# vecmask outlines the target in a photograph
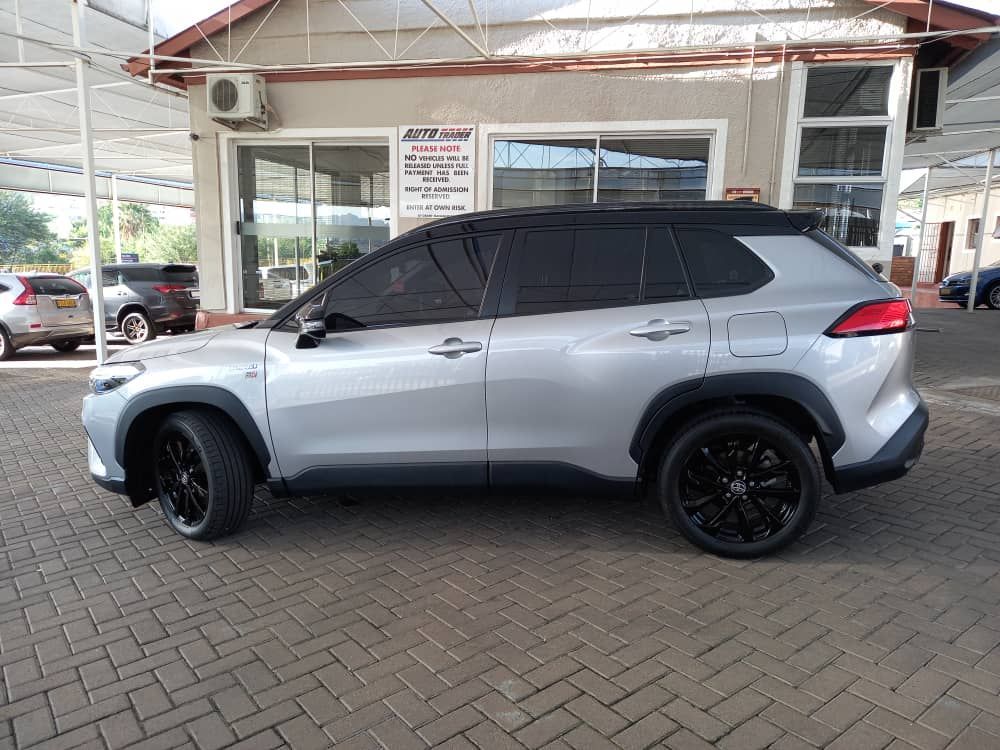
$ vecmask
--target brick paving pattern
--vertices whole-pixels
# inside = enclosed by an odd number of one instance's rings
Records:
[[[907,478],[879,488],[827,498],[810,534],[779,558],[739,563],[711,557],[685,544],[649,502],[566,498],[272,499],[263,490],[243,533],[214,544],[190,543],[170,531],[153,504],[134,512],[125,500],[94,487],[87,474],[79,416],[84,373],[66,370],[0,371],[0,747],[23,748],[403,748],[433,746],[453,748],[809,748],[1000,748],[1000,409],[947,390],[954,384],[983,385],[1000,376],[999,314],[955,311],[921,312],[917,372],[933,413],[924,460]]]

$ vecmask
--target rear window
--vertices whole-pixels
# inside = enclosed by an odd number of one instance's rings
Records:
[[[27,280],[34,291],[35,295],[51,295],[55,296],[64,295],[78,295],[86,291],[84,287],[71,279],[63,277],[28,277]]]
[[[195,268],[191,266],[174,265],[161,268],[119,268],[118,271],[124,281],[129,282],[158,282],[187,283],[197,283],[197,274]]]
[[[774,278],[773,272],[748,248],[732,236],[716,230],[704,228],[677,228],[676,233],[697,294],[702,297],[716,297],[746,294],[754,291]]]

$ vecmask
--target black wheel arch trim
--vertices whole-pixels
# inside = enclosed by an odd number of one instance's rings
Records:
[[[159,407],[173,405],[184,407],[193,406],[207,406],[222,410],[232,419],[244,436],[266,475],[270,461],[270,453],[264,438],[246,406],[235,394],[219,386],[200,385],[170,386],[143,392],[129,400],[119,416],[115,431],[115,460],[124,469],[126,441],[132,425],[142,414]]]
[[[629,450],[630,456],[641,466],[663,426],[682,410],[703,401],[750,396],[776,397],[792,401],[805,410],[816,424],[824,450],[824,459],[835,454],[845,441],[844,429],[835,410],[819,387],[801,375],[785,372],[755,372],[751,373],[726,373],[681,382],[665,389],[656,395],[646,408],[636,428]]]

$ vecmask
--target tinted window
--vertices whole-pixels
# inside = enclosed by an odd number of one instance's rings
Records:
[[[681,228],[676,231],[697,295],[704,297],[713,297],[742,294],[753,291],[772,279],[774,273],[744,245],[734,238],[721,232],[709,229]]]
[[[198,278],[196,268],[192,266],[168,266],[163,269],[163,277],[166,281],[174,283],[182,283],[197,284]]]
[[[63,277],[28,277],[28,281],[36,295],[79,295],[85,291],[81,285],[71,279]]]
[[[516,314],[550,313],[627,305],[638,301],[646,230],[642,227],[620,228],[587,228],[527,232],[521,251],[517,273]]]
[[[689,288],[678,253],[669,231],[666,227],[650,228],[646,250],[644,301],[652,301],[689,298]]]
[[[102,270],[102,286],[114,286],[120,283],[117,272],[110,270]]]
[[[124,282],[157,282],[165,280],[166,276],[164,272],[158,268],[122,268],[117,272],[121,277]]]
[[[327,294],[326,312],[328,330],[338,330],[377,325],[400,325],[474,319],[478,314],[490,269],[501,239],[500,234],[443,241],[418,246],[396,253],[370,264],[331,289]]]

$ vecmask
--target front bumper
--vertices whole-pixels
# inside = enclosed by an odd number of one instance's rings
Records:
[[[94,481],[102,487],[116,493],[125,494],[125,472],[115,459],[115,432],[118,417],[126,402],[117,391],[99,395],[90,394],[83,399],[82,420],[87,439],[88,467]]]
[[[853,491],[897,479],[905,475],[918,461],[924,445],[924,437],[929,421],[929,412],[925,403],[921,400],[913,412],[878,452],[871,459],[841,467],[833,467],[831,482],[838,493]]]
[[[967,283],[966,285],[944,286],[939,286],[939,301],[943,302],[962,303],[967,303],[969,294],[970,287]]]

